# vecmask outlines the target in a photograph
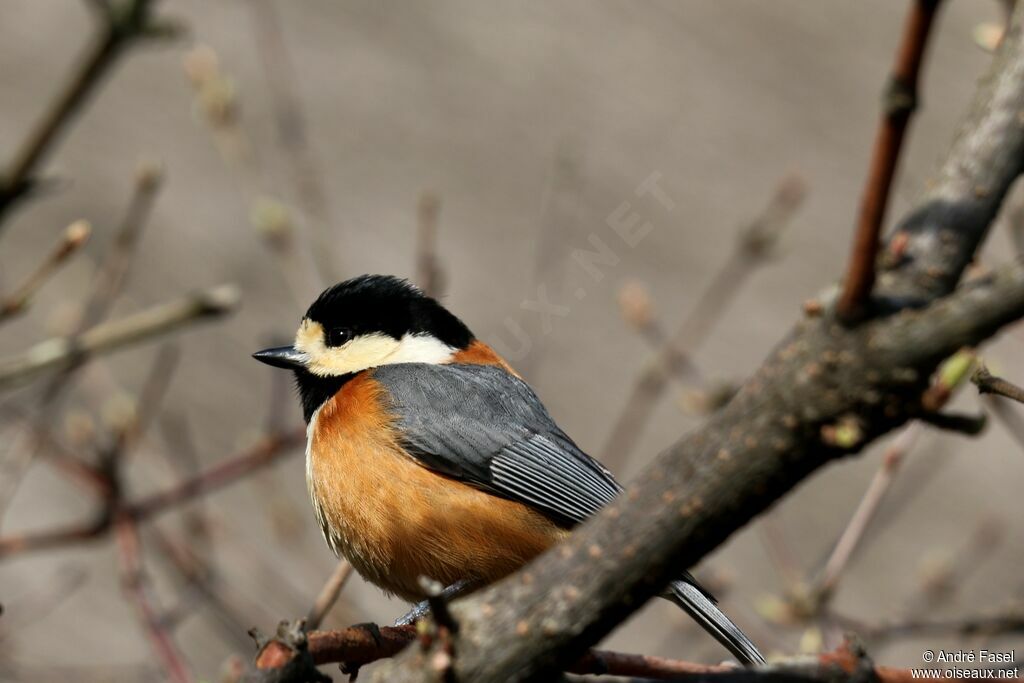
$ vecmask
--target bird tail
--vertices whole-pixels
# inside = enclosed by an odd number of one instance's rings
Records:
[[[715,604],[711,597],[694,584],[678,579],[670,584],[667,597],[684,610],[739,660],[745,666],[764,664],[766,660],[755,645],[751,641]]]

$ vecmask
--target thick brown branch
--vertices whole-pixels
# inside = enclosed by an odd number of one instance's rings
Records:
[[[908,123],[916,107],[919,76],[924,53],[940,0],[911,0],[911,7],[904,26],[902,39],[884,99],[883,117],[876,134],[869,172],[861,201],[856,229],[843,289],[836,306],[836,312],[844,322],[855,322],[864,316],[875,278],[875,265],[886,208]]]
[[[1024,4],[1020,4],[1000,53],[976,99],[974,110],[952,149],[937,187],[971,210],[948,230],[927,240],[902,239],[913,244],[912,266],[895,270],[883,291],[905,293],[923,308],[871,320],[850,329],[825,316],[802,321],[727,406],[661,456],[618,499],[559,545],[514,576],[450,605],[460,629],[455,637],[452,672],[457,679],[479,681],[532,680],[560,670],[676,577],[823,464],[847,454],[921,413],[921,398],[938,363],[962,347],[978,344],[1024,314],[1024,262],[1013,263],[948,295],[999,208],[1004,192],[1020,173],[1024,149]],[[438,680],[437,672],[423,666],[424,657],[408,652],[376,669],[375,680],[394,682]],[[923,281],[913,276],[922,263],[937,267]],[[974,180],[971,194],[952,193],[966,179]],[[843,440],[828,439],[842,426]],[[975,193],[980,186],[987,189],[980,200]]]

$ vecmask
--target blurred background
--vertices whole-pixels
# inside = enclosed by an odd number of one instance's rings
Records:
[[[730,384],[747,376],[844,265],[885,83],[907,2],[831,0],[504,3],[239,0],[164,0],[156,10],[188,27],[181,39],[147,43],[123,56],[43,167],[57,185],[5,217],[0,252],[0,293],[25,280],[74,220],[89,220],[93,236],[32,298],[27,312],[2,326],[0,355],[8,356],[69,329],[119,231],[140,181],[163,175],[139,234],[112,320],[214,284],[235,283],[243,296],[237,314],[92,361],[69,379],[60,402],[41,409],[45,379],[0,393],[0,459],[16,459],[33,420],[83,459],[139,412],[135,401],[155,372],[164,371],[159,411],[123,458],[129,500],[157,491],[252,446],[269,429],[300,427],[300,408],[278,374],[250,359],[250,353],[291,334],[319,287],[366,272],[396,273],[427,285],[481,337],[512,357],[563,428],[625,481],[701,419]],[[769,653],[833,648],[846,628],[862,631],[876,661],[913,666],[924,647],[1024,647],[1022,636],[884,630],[926,617],[948,621],[1023,610],[1022,448],[996,419],[980,438],[921,433],[837,586],[826,618],[806,607],[815,582],[892,441],[821,472],[703,562],[697,573],[719,594],[726,611]],[[215,681],[254,652],[245,630],[304,615],[335,566],[307,503],[301,445],[241,481],[141,524],[145,584],[196,677]],[[107,533],[94,540],[0,559],[0,680],[159,680],[162,676],[132,603],[123,598],[115,544]],[[88,49],[98,22],[88,3],[77,0],[0,0],[0,159],[10,159]],[[889,216],[907,210],[945,149],[991,56],[984,47],[1004,14],[995,0],[959,0],[942,6]],[[19,478],[9,479],[0,537],[93,518],[97,498],[40,457]],[[655,602],[621,627],[602,647],[717,662],[724,653],[672,606]],[[324,626],[391,622],[407,608],[354,576]],[[622,417],[638,378],[678,328],[694,366],[655,372],[665,388],[639,416]],[[1024,377],[1020,326],[984,350],[988,363],[1008,377]],[[982,256],[988,264],[1010,256],[1014,211],[1006,211]],[[770,257],[743,249],[751,225],[771,243]],[[611,227],[624,219],[637,221],[631,245]],[[193,573],[184,572],[168,547],[187,549]],[[982,407],[971,389],[957,399],[966,411]]]

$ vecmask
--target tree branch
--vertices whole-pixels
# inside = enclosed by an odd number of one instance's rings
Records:
[[[875,265],[885,213],[897,164],[910,118],[917,106],[919,76],[925,50],[940,0],[911,0],[911,8],[904,25],[903,35],[884,99],[884,114],[876,134],[869,173],[860,206],[857,226],[843,289],[836,306],[836,311],[843,322],[852,323],[864,316],[875,278]]]
[[[229,313],[237,307],[240,297],[238,290],[232,285],[223,285],[201,291],[178,300],[158,305],[118,320],[100,324],[73,338],[57,337],[39,343],[20,354],[0,359],[0,390],[23,383],[43,372],[72,366],[86,357],[111,352],[128,345],[145,341],[183,326]]]
[[[111,497],[93,520],[43,531],[12,535],[0,538],[0,560],[16,554],[62,546],[97,539],[106,535],[111,529],[116,515],[120,514],[138,522],[142,521],[203,495],[236,482],[260,468],[270,464],[305,442],[305,430],[300,428],[278,435],[269,435],[254,446],[166,489],[143,497],[133,502],[123,502]]]
[[[32,297],[63,264],[85,244],[92,230],[88,222],[80,220],[71,224],[66,228],[57,244],[33,272],[12,292],[0,301],[0,322],[4,322],[26,310]]]
[[[880,291],[921,307],[846,328],[828,315],[801,321],[728,405],[658,458],[620,497],[566,540],[515,575],[450,605],[460,629],[455,636],[452,673],[458,680],[494,681],[538,679],[560,670],[676,577],[823,464],[848,454],[919,414],[928,378],[940,361],[964,346],[976,345],[1024,314],[1024,262],[1017,261],[940,299],[954,288],[1024,161],[1024,46],[1021,34],[1024,4],[1020,4],[1003,46],[947,159],[940,180],[925,200],[931,208],[940,196],[945,210],[924,213],[942,220],[920,223],[914,234],[901,238],[908,259],[890,272]],[[406,652],[375,670],[375,680],[394,682],[438,680],[438,673],[423,665],[426,655]],[[823,438],[842,423],[845,437],[840,441]]]
[[[74,74],[24,142],[7,169],[0,177],[0,226],[6,211],[30,192],[35,184],[34,174],[38,166],[57,141],[68,123],[81,108],[117,60],[128,48],[144,39],[173,37],[180,32],[180,27],[167,20],[157,19],[152,16],[153,0],[125,0],[121,2],[101,5],[98,14],[104,23],[84,60],[80,61]]]

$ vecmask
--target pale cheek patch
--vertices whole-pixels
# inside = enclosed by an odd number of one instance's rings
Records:
[[[450,361],[456,350],[430,335],[406,335],[399,340],[383,333],[376,333],[359,336],[340,347],[328,347],[324,342],[324,329],[320,323],[304,319],[295,338],[294,347],[308,356],[307,369],[313,374],[321,376],[337,376],[358,372],[381,365],[403,363],[423,363],[438,364]]]
[[[322,376],[337,376],[357,372],[387,363],[389,358],[400,346],[399,341],[382,334],[373,334],[356,338],[340,347],[327,347],[321,343],[318,352],[309,354],[310,360],[306,366],[311,373]]]

